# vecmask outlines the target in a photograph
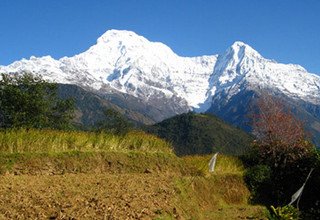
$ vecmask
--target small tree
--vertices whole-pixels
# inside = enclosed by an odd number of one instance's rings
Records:
[[[285,167],[288,162],[292,162],[302,158],[310,153],[313,148],[312,144],[306,140],[306,135],[303,122],[297,118],[287,106],[285,106],[281,100],[265,94],[257,100],[256,105],[257,113],[253,115],[253,132],[257,139],[254,145],[258,148],[260,156],[270,162],[272,166],[276,167],[280,165]]]
[[[60,129],[69,127],[73,116],[74,106],[73,100],[62,100],[57,97],[57,84],[49,83],[44,80],[40,76],[36,76],[30,73],[14,74],[0,74],[0,128],[18,128],[22,127],[27,128],[56,128]]]
[[[283,206],[289,203],[292,195],[302,186],[311,168],[315,167],[317,160],[317,156],[314,146],[307,140],[303,122],[296,117],[290,109],[280,99],[264,94],[255,103],[255,112],[252,119],[253,123],[253,131],[256,137],[252,150],[246,159],[247,164],[251,165],[247,170],[245,176],[245,180],[253,194],[253,201],[269,205]],[[306,209],[312,207],[305,198],[302,202]],[[308,186],[305,188],[311,190]],[[283,211],[282,209],[277,210]]]

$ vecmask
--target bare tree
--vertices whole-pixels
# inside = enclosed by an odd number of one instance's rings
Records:
[[[303,122],[296,117],[293,114],[289,107],[285,106],[281,100],[273,97],[270,95],[264,94],[257,100],[256,105],[257,113],[253,114],[253,132],[257,139],[255,143],[259,150],[261,156],[273,162],[273,166],[285,165],[289,162],[301,158],[310,152],[312,148],[312,144],[306,140],[306,135]]]
[[[305,139],[305,134],[303,122],[295,117],[289,108],[285,106],[281,100],[273,97],[269,95],[263,95],[258,99],[257,103],[258,113],[254,115],[253,125],[253,129],[254,133],[260,142],[265,143],[269,143],[277,141],[282,143],[286,145],[294,145],[295,143]]]

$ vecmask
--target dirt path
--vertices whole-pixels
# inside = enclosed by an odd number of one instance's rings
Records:
[[[176,213],[174,195],[174,177],[169,175],[161,175],[150,173],[144,174],[122,174],[118,175],[110,174],[71,174],[47,176],[43,175],[39,176],[21,175],[16,176],[10,175],[4,176],[0,176],[0,219],[153,219],[159,216],[172,216],[179,217]]]

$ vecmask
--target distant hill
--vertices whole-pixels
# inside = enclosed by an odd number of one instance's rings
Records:
[[[170,118],[151,126],[147,127],[148,131],[157,135],[171,142],[177,155],[207,154],[217,152],[234,155],[239,155],[244,153],[252,141],[254,139],[250,135],[243,131],[228,124],[215,116],[207,114],[198,114],[189,112],[191,113],[186,113]]]

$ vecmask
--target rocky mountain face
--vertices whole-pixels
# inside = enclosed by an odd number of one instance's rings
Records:
[[[64,84],[73,84],[93,93],[122,109],[126,109],[127,115],[138,112],[139,117],[133,116],[136,120],[145,123],[152,123],[160,121],[166,118],[192,110],[198,112],[211,112],[236,125],[248,129],[245,116],[248,112],[249,103],[263,91],[267,91],[286,100],[296,111],[300,116],[308,121],[308,127],[316,136],[320,134],[320,77],[307,71],[299,65],[283,64],[265,58],[248,45],[242,42],[236,42],[222,54],[218,55],[195,57],[180,57],[164,44],[157,42],[150,42],[145,38],[129,31],[110,30],[101,36],[93,46],[83,53],[70,57],[66,57],[56,60],[48,56],[38,58],[34,57],[17,61],[7,66],[0,66],[0,71],[5,73],[26,71],[42,75],[45,79]]]
[[[175,110],[173,105],[165,109],[166,105],[157,106],[156,104],[146,102],[133,96],[127,94],[114,92],[115,93],[98,93],[86,90],[76,85],[70,84],[59,84],[58,90],[58,94],[62,99],[73,98],[75,102],[76,109],[74,122],[82,127],[87,128],[93,127],[104,118],[104,111],[111,108],[121,113],[130,121],[138,125],[150,125],[162,120],[164,118],[168,118],[178,113],[175,112],[183,112],[184,108],[178,106]]]
[[[235,42],[223,55],[219,56],[216,63],[210,80],[211,88],[211,106],[207,111],[215,114],[225,120],[248,131],[250,130],[250,124],[248,120],[248,116],[255,99],[264,93],[271,94],[283,100],[296,114],[299,117],[306,122],[307,130],[312,133],[314,141],[320,146],[320,89],[320,77],[314,74],[309,73],[302,67],[298,65],[288,64],[281,64],[274,61],[263,58],[260,54],[249,46],[241,42]]]

